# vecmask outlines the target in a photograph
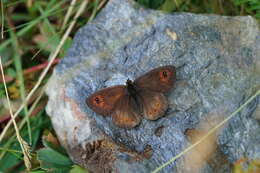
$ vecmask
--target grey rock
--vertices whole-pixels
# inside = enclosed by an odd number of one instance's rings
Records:
[[[231,17],[212,15],[199,15],[188,13],[176,13],[170,14],[142,8],[131,0],[111,0],[95,19],[77,32],[72,46],[68,51],[67,55],[55,69],[46,91],[49,97],[47,110],[60,141],[66,149],[73,161],[85,167],[94,172],[150,172],[179,153],[191,144],[184,133],[188,128],[205,129],[201,124],[202,120],[208,122],[207,126],[211,127],[234,111],[259,89],[260,83],[260,34],[257,23],[251,16],[237,17]],[[163,65],[174,65],[177,69],[177,81],[175,86],[167,96],[170,104],[165,116],[156,121],[143,120],[138,127],[128,130],[119,128],[112,124],[111,118],[98,115],[88,108],[85,101],[88,96],[99,89],[118,84],[124,84],[127,79],[133,79],[150,70]],[[259,118],[259,96],[249,106],[228,122],[217,134],[217,140],[218,148],[212,159],[217,162],[221,157],[222,161],[215,168],[208,161],[201,172],[230,172],[230,165],[239,158],[260,159],[260,133]],[[184,159],[180,158],[175,162],[164,168],[160,172],[194,172],[189,167],[185,167]],[[147,156],[146,149],[153,154]]]

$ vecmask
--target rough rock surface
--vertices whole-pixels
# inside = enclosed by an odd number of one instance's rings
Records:
[[[56,68],[46,91],[49,97],[47,110],[60,141],[67,150],[74,161],[94,172],[150,172],[179,153],[190,144],[184,133],[187,129],[204,127],[199,127],[200,122],[205,121],[212,127],[212,118],[217,121],[227,116],[235,110],[260,88],[260,33],[256,21],[251,17],[228,17],[213,15],[198,15],[187,13],[178,13],[168,14],[158,11],[145,9],[130,0],[110,0],[106,6],[93,21],[79,30],[67,55]],[[144,73],[156,67],[169,64],[177,67],[177,81],[175,87],[168,95],[170,106],[165,116],[156,121],[143,120],[139,126],[130,130],[121,129],[112,124],[110,117],[103,117],[93,112],[85,103],[86,97],[98,89],[117,84],[124,84],[127,78],[134,79]],[[212,166],[209,161],[204,165],[203,172],[230,172],[230,163],[244,157],[252,159],[260,158],[260,129],[259,122],[255,118],[259,108],[259,96],[245,109],[229,122],[217,135],[218,150],[213,158],[218,165]],[[189,168],[184,166],[183,158],[165,168],[160,172],[193,172]],[[219,157],[223,160],[218,162]]]

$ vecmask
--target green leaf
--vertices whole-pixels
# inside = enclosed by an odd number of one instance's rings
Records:
[[[66,151],[63,147],[59,145],[55,145],[51,142],[47,141],[46,138],[42,137],[42,143],[46,148],[50,148],[64,155],[66,155]]]
[[[260,19],[260,11],[257,15],[256,13],[256,18]]]
[[[7,154],[1,159],[0,164],[0,173],[1,171],[5,172],[7,169],[11,168],[16,165],[23,161],[22,159],[22,155],[21,153],[11,152],[7,152]],[[17,142],[12,145],[13,146],[7,149],[11,150],[15,150],[19,151],[20,146],[18,142]],[[2,145],[1,146],[2,148]]]
[[[71,168],[72,164],[73,164],[71,160],[66,156],[50,148],[42,148],[44,149],[40,149],[37,153],[38,160],[40,161],[42,169],[50,169],[55,170],[55,169],[59,170],[64,168],[68,169]]]
[[[36,170],[38,171],[30,171],[27,173],[45,173],[47,171],[42,171]]]
[[[77,165],[73,165],[72,167],[74,167],[68,172],[71,173],[87,173],[89,172],[85,169]]]
[[[16,71],[14,69],[10,67],[11,68],[8,68],[6,73],[7,73],[8,76],[15,78],[16,76]]]
[[[13,155],[9,153],[7,153],[1,161],[0,166],[0,171],[4,171],[7,170],[7,169],[12,167],[17,164],[21,162],[21,160],[14,155]]]
[[[166,0],[137,0],[138,3],[144,6],[149,8],[156,9],[160,7],[164,2]]]
[[[161,6],[159,9],[166,12],[170,12],[176,10],[174,9],[178,8],[178,4],[177,3],[176,5],[177,1],[169,0],[165,0],[165,1]]]

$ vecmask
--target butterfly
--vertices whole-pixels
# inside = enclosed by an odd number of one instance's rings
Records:
[[[176,78],[176,70],[174,66],[170,65],[156,68],[144,74],[133,81],[129,80],[126,81],[126,85],[118,85],[99,90],[88,97],[86,100],[87,105],[95,112],[101,115],[106,116],[112,116],[112,122],[119,127],[124,128],[132,128],[136,126],[140,123],[142,117],[149,120],[156,120],[162,116],[163,116],[168,107],[168,102],[167,98],[164,94],[172,89],[174,85]]]

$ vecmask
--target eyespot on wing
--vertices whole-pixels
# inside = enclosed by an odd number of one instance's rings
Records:
[[[173,86],[176,80],[176,70],[174,66],[170,65],[166,66],[164,66],[157,68],[154,69],[137,78],[134,82],[134,83],[137,87],[142,89],[146,89],[158,92],[164,92],[162,93],[169,91]]]
[[[103,89],[100,90],[96,92],[89,96],[86,100],[87,105],[95,112],[101,115],[106,116],[110,115],[114,108],[117,102],[122,96],[126,95],[127,89],[126,91],[126,86],[122,85],[118,85],[118,86],[111,87]]]

